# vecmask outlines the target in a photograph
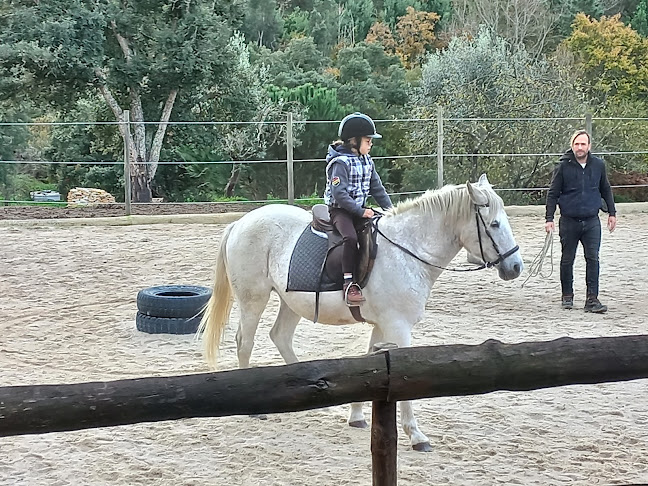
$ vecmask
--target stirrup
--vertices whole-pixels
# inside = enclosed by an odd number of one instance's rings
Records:
[[[351,282],[344,290],[344,299],[346,304],[350,307],[354,307],[361,306],[366,300],[362,294],[361,287],[357,283]],[[348,296],[349,292],[352,287],[355,287],[360,295],[361,299],[356,302],[349,302]]]

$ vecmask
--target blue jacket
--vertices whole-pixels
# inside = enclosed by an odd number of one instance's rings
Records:
[[[559,163],[554,170],[553,176],[546,202],[546,222],[553,221],[557,204],[560,208],[561,215],[569,217],[582,219],[597,216],[602,206],[601,199],[605,200],[610,215],[615,217],[616,211],[612,191],[606,172],[606,167],[603,160],[589,153],[585,169],[576,161],[573,151],[570,149],[561,156]]]

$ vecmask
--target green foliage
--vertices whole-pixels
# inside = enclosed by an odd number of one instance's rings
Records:
[[[130,109],[130,119],[137,124],[132,129],[134,172],[137,182],[136,199],[148,200],[150,193],[149,183],[155,174],[161,146],[155,136],[164,134],[164,126],[143,125],[146,120],[160,117],[164,106],[166,118],[171,113],[177,92],[187,108],[199,103],[202,91],[231,77],[231,68],[238,53],[228,44],[232,27],[239,25],[243,15],[236,2],[219,4],[206,0],[188,2],[140,0],[132,2],[113,0],[94,2],[79,0],[53,0],[36,4],[16,2],[12,14],[0,17],[0,79],[11,79],[2,83],[3,87],[14,88],[3,91],[2,96],[15,98],[26,90],[35,98],[61,111],[62,116],[76,108],[77,103],[92,96],[103,100],[110,108],[114,118],[120,119],[123,110]]]
[[[632,18],[630,26],[640,34],[644,37],[648,37],[648,0],[641,0],[638,5]]]
[[[241,30],[249,41],[257,45],[270,47],[274,46],[281,35],[283,29],[287,28],[286,23],[282,18],[279,11],[275,0],[248,0],[245,12],[245,19],[241,26]]]
[[[340,72],[340,81],[341,85],[338,89],[339,98],[341,103],[352,106],[357,110],[375,116],[379,113],[386,115],[391,113],[396,114],[404,106],[408,98],[407,91],[409,87],[405,78],[405,71],[397,57],[386,54],[382,46],[374,43],[361,43],[356,46],[342,49],[337,56],[336,65]]]
[[[338,21],[337,4],[335,0],[315,0],[313,3],[313,9],[310,14],[311,31],[311,35],[315,41],[319,49],[323,52],[328,54],[338,42]]]
[[[297,102],[306,109],[307,120],[339,120],[351,111],[351,107],[345,106],[338,101],[337,90],[331,88],[315,87],[311,83],[293,88],[281,88],[270,85],[269,90],[273,99]],[[300,135],[293,154],[295,160],[301,160],[317,158],[324,160],[328,143],[332,141],[338,125],[310,123],[306,123],[302,126],[303,131]],[[323,172],[319,166],[306,162],[296,164],[294,169],[295,189],[295,194],[300,195],[310,193],[322,185]],[[275,157],[279,159],[285,157],[285,148],[276,146]]]
[[[321,195],[324,183],[324,158],[328,144],[336,137],[337,121],[350,112],[361,111],[375,118],[384,137],[372,149],[377,168],[390,191],[425,189],[436,185],[436,156],[395,160],[379,158],[393,154],[434,154],[437,128],[433,123],[415,125],[386,121],[407,116],[434,118],[437,105],[444,106],[446,117],[522,117],[581,116],[591,108],[581,91],[587,92],[595,116],[646,116],[648,108],[645,71],[648,0],[558,0],[518,1],[384,0],[237,0],[229,2],[158,0],[117,1],[49,0],[45,2],[0,2],[0,121],[57,120],[112,121],[120,109],[131,109],[131,119],[150,121],[158,119],[171,90],[179,89],[170,121],[215,121],[242,122],[228,125],[168,125],[159,160],[186,162],[181,165],[160,164],[152,184],[154,192],[168,201],[208,201],[226,197],[253,199],[286,196],[286,163],[254,164],[247,161],[286,159],[284,119],[289,111],[296,115],[294,158],[310,160],[295,164],[295,195]],[[44,127],[0,127],[0,158],[80,162],[84,164],[37,165],[0,164],[0,194],[13,197],[39,184],[56,187],[62,194],[74,186],[100,187],[123,199],[123,166],[98,164],[123,159],[123,140],[114,125]],[[554,160],[542,157],[484,157],[483,153],[563,151],[571,128],[581,128],[580,122],[454,122],[446,120],[445,153],[467,153],[465,157],[446,157],[446,181],[463,182],[487,171],[492,182],[504,185],[545,185]],[[467,29],[459,15],[464,7],[505,23],[521,15],[530,22],[508,25],[527,28],[528,50],[514,48],[486,33],[453,40],[448,48],[433,53],[422,69],[420,65],[428,51],[449,40],[449,21]],[[633,151],[648,135],[640,123],[618,120],[595,123],[595,143],[600,150]],[[560,68],[546,61],[531,45],[546,33],[550,46],[569,35],[569,52]],[[620,171],[646,171],[646,156],[606,156],[609,165]],[[378,37],[363,42],[371,24],[389,25],[392,43],[385,52]],[[146,124],[137,144],[145,148],[140,158],[151,159],[156,124]],[[617,13],[632,26],[612,25],[606,15]],[[422,29],[423,14],[435,12],[441,18]],[[530,7],[546,8],[545,22],[554,29],[545,32],[543,17]],[[591,16],[587,25],[575,15],[580,11]],[[206,161],[239,161],[235,164],[197,164]],[[108,107],[106,89],[117,104]],[[517,192],[505,197],[523,200]],[[404,22],[409,7],[415,12]]]
[[[501,39],[483,30],[475,39],[457,38],[450,43],[447,50],[431,56],[423,67],[421,85],[415,92],[411,102],[411,116],[417,118],[436,118],[437,105],[444,108],[444,119],[473,117],[494,118],[583,116],[587,108],[582,96],[567,75],[545,62],[532,59],[524,49],[513,50]],[[563,152],[569,133],[575,128],[571,122],[557,123],[553,121],[448,121],[444,123],[444,154],[463,154],[458,157],[446,156],[444,165],[445,183],[462,183],[468,180],[475,181],[481,173],[487,173],[491,182],[506,187],[520,187],[541,186],[547,184],[554,160],[538,156],[523,157],[517,156],[491,157],[479,154],[536,153]],[[414,131],[412,142],[421,155],[436,153],[436,127],[433,123],[422,125]],[[404,189],[421,190],[420,186],[407,185],[421,177],[431,178],[432,172],[421,168],[419,159],[398,164],[404,172]]]
[[[57,188],[56,184],[44,182],[28,174],[22,173],[8,174],[5,184],[0,184],[0,193],[3,199],[21,201],[30,201],[30,192],[34,191],[49,190],[56,190]]]
[[[307,109],[307,116],[309,120],[334,120],[343,117],[349,110],[349,108],[339,103],[336,90],[324,87],[315,87],[311,82],[294,88],[280,87],[273,85],[268,85],[267,89],[271,98],[275,101],[283,100],[297,102]]]
[[[614,104],[623,99],[647,100],[648,96],[648,45],[648,39],[639,35],[636,31],[622,23],[619,15],[608,18],[604,16],[598,21],[579,13],[575,19],[573,33],[563,42],[574,55],[576,66],[582,73],[582,80],[589,94],[603,105]]]
[[[293,11],[289,13],[285,20],[284,29],[284,36],[287,41],[291,39],[311,36],[311,28],[309,12],[304,12],[297,6]]]
[[[358,42],[364,40],[373,22],[374,5],[373,0],[346,0],[340,3],[340,14],[338,20],[339,29],[338,42],[345,45],[353,45]]]
[[[204,162],[217,161],[225,159],[224,155],[210,148],[191,146],[184,146],[175,148],[175,155],[181,160],[188,163],[183,165],[161,165],[156,179],[156,193],[167,201],[214,201],[224,197],[224,189],[231,173],[231,164],[200,164],[196,162]]]
[[[598,18],[604,13],[600,0],[551,0],[550,2],[553,11],[559,12],[554,31],[562,38],[568,37],[571,33],[572,25],[577,14],[582,13],[592,18]]]

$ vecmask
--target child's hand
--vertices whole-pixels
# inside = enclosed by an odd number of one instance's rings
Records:
[[[373,210],[369,208],[365,208],[363,214],[363,218],[370,218],[374,217],[375,214]]]

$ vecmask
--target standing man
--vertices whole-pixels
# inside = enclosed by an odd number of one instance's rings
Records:
[[[586,262],[586,282],[587,290],[584,311],[589,312],[602,313],[607,311],[607,307],[598,301],[599,281],[599,252],[601,240],[601,226],[598,214],[601,207],[601,197],[605,200],[609,214],[607,224],[609,231],[613,232],[616,226],[616,211],[611,187],[607,177],[605,164],[603,160],[591,154],[591,138],[586,130],[578,130],[572,136],[570,142],[571,148],[560,157],[560,161],[554,172],[546,203],[546,219],[545,228],[548,233],[555,230],[554,215],[557,203],[560,207],[559,233],[562,249],[560,268],[560,275],[562,291],[562,309],[573,309],[573,266],[579,241],[582,245]]]

